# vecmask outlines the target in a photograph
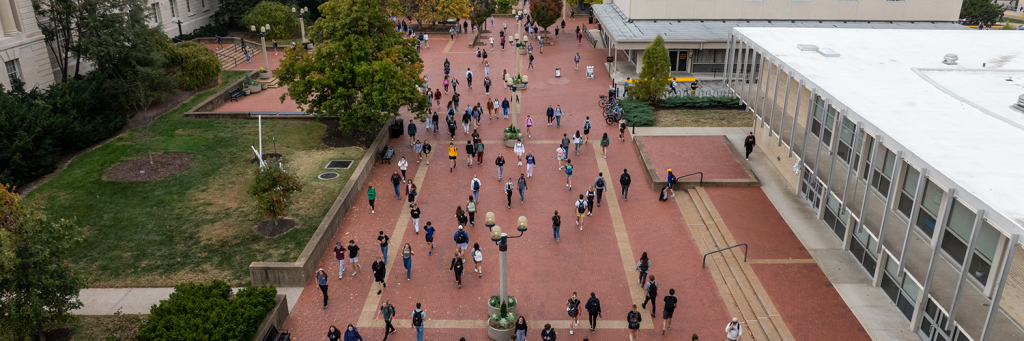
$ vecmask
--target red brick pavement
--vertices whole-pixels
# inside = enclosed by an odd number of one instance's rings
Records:
[[[722,217],[726,225],[738,243],[748,243],[751,247],[747,258],[754,259],[811,259],[810,255],[760,188],[752,187],[714,187],[705,189],[710,198]]]
[[[705,179],[748,179],[749,177],[730,150],[725,139],[720,136],[652,137],[644,136],[642,140],[656,167],[659,177],[663,179],[667,176],[667,169],[673,169],[673,173],[678,176],[702,171]]]
[[[816,264],[754,264],[752,267],[796,340],[826,340],[840,338],[844,340],[872,340],[824,274]]]

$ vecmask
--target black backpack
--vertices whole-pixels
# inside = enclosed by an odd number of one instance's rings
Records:
[[[584,202],[581,200],[577,202],[577,209],[578,213],[583,213],[586,211],[586,207]]]
[[[458,243],[467,243],[468,241],[467,234],[463,231],[459,231],[457,239]]]
[[[648,292],[648,296],[652,297],[656,297],[657,296],[657,292],[658,286],[656,282],[652,281],[648,283],[650,283],[650,286]]]
[[[473,181],[473,190],[479,190],[480,186],[480,182],[478,181]]]
[[[596,183],[597,183],[597,187],[601,188],[605,187],[605,182],[603,178],[599,178]]]
[[[630,312],[628,315],[628,320],[629,328],[631,329],[635,329],[639,328],[639,326],[640,320],[639,322],[640,317],[639,313],[634,312]]]
[[[413,326],[422,326],[423,322],[423,318],[422,313],[421,311],[417,311],[413,313],[413,318],[412,322]]]
[[[645,262],[640,262],[639,267],[641,271],[646,272],[648,271],[650,263],[649,264],[649,260]]]

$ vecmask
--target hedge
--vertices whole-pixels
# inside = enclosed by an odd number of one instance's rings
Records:
[[[644,101],[637,100],[632,98],[626,98],[619,101],[628,125],[633,126],[639,126],[643,127],[654,126],[655,122],[655,118],[653,114],[653,108]]]
[[[180,41],[185,41],[190,40],[195,38],[220,36],[222,37],[227,36],[228,32],[227,27],[220,24],[208,24],[195,29],[192,33],[183,35],[180,37]]]
[[[704,109],[711,108],[734,109],[742,109],[742,104],[739,98],[730,96],[704,97],[691,96],[681,97],[677,96],[658,100],[658,105],[665,108],[675,108],[680,107],[688,109]]]
[[[223,281],[217,280],[209,285],[186,283],[175,286],[175,292],[171,294],[169,299],[161,301],[159,305],[153,306],[146,324],[141,327],[137,337],[137,341],[176,340],[184,341],[199,340],[249,340],[253,339],[260,324],[276,304],[276,289],[271,286],[249,287],[242,289],[231,298],[231,288]]]

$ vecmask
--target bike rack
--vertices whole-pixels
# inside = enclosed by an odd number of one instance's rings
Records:
[[[702,268],[704,268],[706,264],[706,257],[711,254],[727,250],[741,246],[744,246],[744,262],[747,262],[747,255],[749,248],[749,246],[745,243],[741,243],[736,245],[731,246],[704,254],[702,262]]]

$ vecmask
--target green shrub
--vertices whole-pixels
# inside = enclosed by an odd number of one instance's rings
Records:
[[[191,39],[204,37],[227,36],[228,30],[226,26],[220,24],[214,23],[202,26],[191,33],[180,36],[180,40],[185,41],[191,40]]]
[[[658,105],[665,108],[676,108],[680,107],[688,109],[697,109],[714,108],[731,109],[742,108],[742,103],[739,98],[731,96],[701,97],[693,96],[679,97],[677,96],[658,100]]]
[[[267,314],[276,304],[276,289],[270,286],[250,287],[240,290],[232,299],[231,289],[225,282],[217,280],[209,285],[186,283],[175,286],[175,291],[169,298],[152,307],[147,322],[141,329],[137,337],[138,341],[165,340],[252,340],[260,324]]]
[[[166,59],[169,61],[168,65],[180,73],[178,80],[178,84],[179,88],[188,91],[194,90],[210,84],[214,81],[218,79],[221,71],[221,66],[218,59],[213,51],[201,44],[195,42],[187,41],[167,46],[165,50]]]
[[[512,6],[518,2],[515,0],[497,0],[497,13],[504,14],[510,14],[511,12]]]
[[[282,39],[291,38],[299,34],[300,29],[298,19],[291,11],[289,7],[281,3],[268,1],[263,1],[258,4],[247,12],[241,21],[244,29],[249,29],[255,25],[258,32],[260,27],[269,24],[271,28],[266,34],[267,39]]]
[[[655,125],[655,119],[653,113],[653,108],[645,102],[630,98],[626,98],[619,101],[628,125],[646,127]]]

